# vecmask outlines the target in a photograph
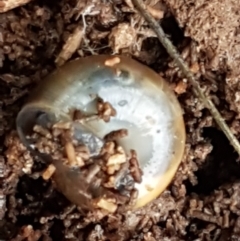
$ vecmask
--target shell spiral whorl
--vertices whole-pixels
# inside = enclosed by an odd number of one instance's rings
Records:
[[[53,123],[60,120],[71,120],[70,110],[77,109],[87,114],[96,114],[96,98],[98,97],[110,103],[116,111],[116,116],[112,117],[108,123],[98,119],[90,119],[75,129],[88,133],[91,138],[91,147],[92,153],[101,146],[102,142],[104,136],[111,131],[123,128],[127,129],[129,134],[127,137],[117,140],[128,154],[132,148],[138,153],[140,166],[144,173],[143,178],[141,183],[135,185],[139,192],[138,199],[136,207],[140,207],[146,204],[155,198],[167,187],[174,175],[181,161],[184,152],[185,140],[185,130],[181,108],[174,94],[166,82],[156,73],[150,69],[134,60],[123,56],[108,56],[102,55],[83,58],[69,62],[49,75],[36,89],[20,112],[17,118],[17,128],[21,139],[26,145],[30,145],[25,137],[32,129],[33,125],[37,123],[43,125],[49,121]],[[71,200],[70,194],[65,192],[65,195]],[[109,62],[110,59],[114,59],[113,63]]]

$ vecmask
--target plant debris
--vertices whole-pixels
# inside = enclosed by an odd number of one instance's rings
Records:
[[[32,0],[2,0],[0,3],[0,13],[3,13],[18,7],[26,4]]]
[[[102,1],[70,1],[66,0],[56,1],[34,0],[22,6],[1,14],[0,39],[0,92],[1,96],[0,105],[1,116],[0,121],[0,218],[5,222],[4,230],[0,224],[0,239],[13,241],[22,240],[78,240],[95,241],[99,240],[142,241],[169,240],[173,241],[200,240],[228,240],[235,241],[240,239],[239,196],[240,185],[238,157],[224,136],[217,129],[212,117],[202,104],[190,91],[190,85],[182,75],[178,68],[169,57],[144,19],[138,14],[131,1],[124,0]],[[187,134],[187,140],[185,156],[172,182],[163,194],[145,207],[138,210],[108,214],[104,210],[82,214],[77,207],[56,190],[50,179],[45,181],[41,176],[49,166],[31,155],[21,143],[15,129],[15,118],[27,94],[47,75],[56,68],[55,60],[59,56],[75,29],[83,27],[84,31],[80,44],[66,59],[67,60],[92,54],[110,54],[118,52],[129,55],[152,68],[167,80],[175,90],[183,109]],[[158,20],[197,78],[205,93],[214,103],[238,140],[240,136],[239,119],[239,50],[239,5],[237,0],[205,1],[166,0],[162,1],[146,0],[146,5],[163,12],[163,18]],[[117,26],[124,26],[133,33],[132,40],[122,44],[116,33]],[[88,160],[88,150],[80,148],[75,156],[79,167]],[[89,179],[98,171],[98,167],[92,167]],[[108,173],[117,173],[118,164],[113,169],[107,168]],[[103,206],[110,201],[103,199],[98,205]],[[127,200],[118,196],[118,202]],[[133,201],[136,194],[132,191],[131,196]],[[70,126],[65,126],[66,131]],[[108,148],[112,148],[110,143]]]
[[[81,193],[84,197],[87,197],[87,201],[92,210],[89,211],[96,212],[93,210],[99,208],[111,213],[115,213],[120,208],[121,211],[130,209],[134,206],[138,193],[134,182],[141,183],[143,173],[140,168],[136,152],[132,151],[130,158],[125,152],[124,149],[113,140],[105,140],[99,154],[92,156],[84,142],[85,135],[79,139],[75,139],[75,130],[74,123],[65,123],[61,122],[61,126],[57,123],[53,124],[50,128],[46,129],[36,124],[33,128],[33,134],[26,137],[31,143],[31,148],[40,153],[45,155],[49,155],[52,161],[42,173],[42,178],[45,180],[53,179],[55,182],[54,173],[61,172],[62,178],[56,181],[56,185],[64,186],[68,185],[66,188],[67,197],[71,200],[75,200],[76,190]],[[71,183],[69,175],[76,176],[78,174],[85,186],[76,182]],[[81,196],[75,204],[80,208],[85,208],[85,206],[81,206]],[[67,170],[61,167],[61,165],[66,166],[73,173],[67,173]],[[102,113],[100,110],[99,114],[102,118]],[[126,133],[120,137],[126,137]],[[111,106],[108,102],[106,106]],[[110,115],[112,109],[110,107]]]

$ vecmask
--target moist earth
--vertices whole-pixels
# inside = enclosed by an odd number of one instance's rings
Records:
[[[106,240],[144,240],[148,241],[163,240],[233,240],[240,240],[240,189],[238,157],[223,134],[218,128],[207,110],[194,95],[188,82],[181,74],[143,18],[138,14],[129,0],[98,1],[94,0],[86,1],[67,0],[55,1],[35,0],[0,15],[0,149],[0,240],[25,240],[30,241],[45,240],[80,240],[95,241]],[[97,54],[119,54],[130,56],[152,68],[167,80],[175,92],[183,109],[187,135],[187,139],[184,158],[172,182],[164,193],[154,201],[140,210],[102,217],[99,213],[84,215],[60,193],[55,188],[51,182],[42,178],[41,173],[46,167],[36,158],[30,155],[19,139],[15,129],[15,118],[28,93],[48,74],[57,67],[74,58]],[[211,98],[236,136],[240,138],[239,119],[239,103],[240,27],[240,6],[238,0],[209,1],[205,0],[194,1],[176,0],[146,0],[148,8],[161,25],[198,79],[206,95]]]

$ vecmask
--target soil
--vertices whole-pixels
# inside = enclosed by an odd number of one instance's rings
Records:
[[[240,189],[238,156],[214,122],[210,114],[193,94],[192,89],[169,57],[151,29],[135,10],[129,0],[98,1],[94,0],[87,1],[67,0],[56,1],[34,0],[25,5],[0,14],[0,180],[0,240],[24,240],[31,241],[44,240],[83,240],[92,241],[109,240],[113,241],[138,240],[154,241],[159,240],[220,240],[240,241]],[[15,129],[15,118],[28,93],[50,72],[67,61],[78,57],[103,53],[108,54],[118,53],[129,55],[152,68],[166,79],[174,90],[183,108],[187,134],[187,139],[185,156],[172,182],[166,191],[152,203],[137,211],[103,217],[99,213],[84,215],[47,181],[42,178],[40,173],[44,168],[43,164],[33,157],[20,142]],[[205,0],[194,1],[176,0],[146,0],[148,8],[157,19],[198,78],[208,97],[212,99],[235,135],[240,138],[239,118],[240,102],[239,94],[240,38],[240,6],[238,0],[209,1]]]

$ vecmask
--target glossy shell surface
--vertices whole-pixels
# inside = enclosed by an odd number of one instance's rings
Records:
[[[136,184],[139,194],[136,208],[143,206],[158,196],[168,185],[172,179],[181,161],[184,152],[185,142],[185,130],[181,108],[174,94],[166,82],[156,73],[147,67],[130,58],[122,56],[100,56],[102,55],[83,58],[71,61],[55,71],[44,80],[40,84],[32,94],[26,104],[18,115],[17,122],[18,131],[22,140],[30,130],[34,124],[45,121],[38,119],[45,113],[47,118],[54,122],[61,120],[71,120],[70,112],[74,109],[78,109],[88,114],[96,114],[96,97],[98,96],[104,100],[109,102],[117,111],[117,115],[111,119],[108,123],[98,119],[86,121],[84,127],[100,140],[111,131],[123,128],[127,128],[129,132],[129,136],[118,140],[128,154],[131,149],[136,150],[139,158],[140,165],[144,173],[142,183]],[[106,61],[113,58],[118,58],[119,61],[112,65],[106,65]],[[69,194],[64,193],[71,200]]]

